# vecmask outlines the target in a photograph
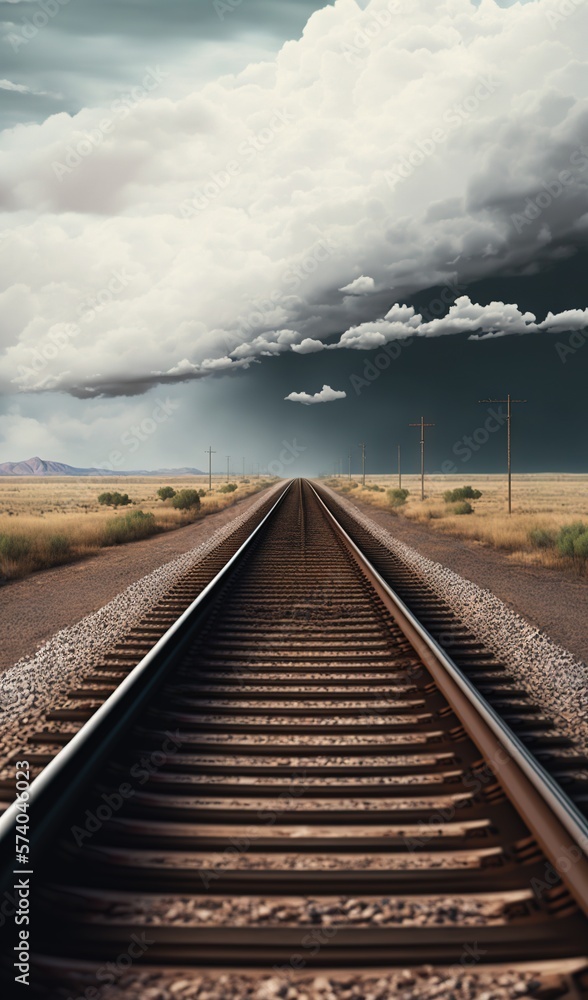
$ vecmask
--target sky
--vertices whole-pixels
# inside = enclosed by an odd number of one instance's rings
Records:
[[[428,433],[428,469],[462,475],[504,468],[506,433],[501,405],[478,402],[512,395],[528,401],[515,406],[515,467],[520,471],[588,471],[585,445],[588,314],[585,291],[588,219],[588,70],[582,45],[588,30],[588,4],[566,0],[497,3],[493,0],[337,0],[327,5],[299,0],[139,0],[0,0],[0,462],[42,457],[77,465],[119,469],[203,465],[211,443],[218,468],[261,467],[280,475],[310,475],[359,462],[359,442],[366,442],[369,471],[392,471],[400,443],[407,472],[419,468],[418,419],[435,425]]]

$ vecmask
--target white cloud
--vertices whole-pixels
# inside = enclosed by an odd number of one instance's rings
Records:
[[[361,275],[350,283],[338,290],[344,293],[356,295],[372,294],[376,289],[376,285],[373,278]]]
[[[484,339],[488,337],[544,332],[559,333],[569,330],[580,330],[588,327],[588,310],[570,310],[554,315],[550,311],[544,321],[538,323],[535,314],[521,311],[517,305],[495,301],[485,306],[473,302],[465,295],[458,298],[445,317],[426,322],[411,306],[395,304],[383,319],[358,325],[347,330],[336,343],[329,345],[327,349],[348,348],[362,350],[374,349],[391,341],[415,337],[435,337],[469,332],[471,339]]]
[[[344,399],[347,395],[345,391],[334,390],[329,386],[325,384],[321,391],[312,395],[305,392],[291,392],[285,399],[289,401],[301,403],[305,405],[309,405],[321,403],[328,403],[340,399]]]
[[[18,93],[25,95],[44,96],[55,98],[60,98],[61,95],[46,91],[40,91],[23,84],[17,84],[7,79],[0,79],[0,90],[3,90]]]
[[[296,347],[304,354],[339,328],[347,346],[375,346],[418,327],[418,335],[433,336],[460,330],[491,334],[502,315],[511,331],[533,328],[522,316],[496,309],[496,318],[460,307],[449,319],[421,325],[404,311],[380,321],[381,298],[342,293],[351,272],[401,297],[430,286],[522,273],[567,256],[586,242],[588,171],[588,99],[582,67],[588,23],[588,3],[557,24],[548,19],[561,0],[541,0],[502,8],[492,0],[413,0],[391,11],[388,0],[371,0],[362,11],[353,0],[339,0],[312,15],[301,40],[288,42],[276,57],[175,99],[155,91],[131,110],[122,106],[83,110],[73,118],[64,113],[0,135],[0,229],[8,234],[1,242],[0,328],[3,336],[3,387],[9,391],[63,390],[78,396],[143,392],[159,380],[199,378],[225,370],[226,358],[242,365]],[[49,358],[50,337],[64,324],[76,324],[80,330]],[[107,294],[115,275],[123,275],[119,292]],[[38,351],[44,360],[35,378]]]
[[[325,349],[325,346],[322,341],[310,338],[306,338],[299,344],[292,344],[292,351],[301,354],[317,353]]]

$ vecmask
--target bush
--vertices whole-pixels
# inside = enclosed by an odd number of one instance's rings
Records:
[[[444,494],[444,499],[446,503],[453,503],[465,500],[478,499],[483,495],[479,490],[473,489],[470,485],[452,490],[446,491]]]
[[[48,544],[48,549],[52,559],[62,559],[68,557],[71,551],[71,545],[70,541],[66,536],[60,535],[54,535],[49,537]]]
[[[204,489],[199,489],[198,492],[199,497],[203,497],[207,495],[207,491]]]
[[[16,535],[0,535],[0,557],[10,561],[17,562],[27,556],[31,549],[31,545],[28,539],[22,536]]]
[[[172,500],[172,506],[177,509],[182,510],[190,510],[199,507],[201,502],[200,497],[197,491],[193,489],[185,489],[178,492]]]
[[[588,558],[588,530],[578,537],[574,542],[574,556],[581,561],[586,561]]]
[[[462,500],[453,504],[451,508],[451,513],[457,515],[465,515],[473,513],[473,508],[471,504],[466,500]]]
[[[567,557],[585,559],[588,543],[588,525],[583,522],[579,521],[562,527],[556,539],[557,548],[560,554]]]
[[[105,537],[108,544],[114,545],[145,538],[153,534],[158,530],[156,524],[154,515],[138,510],[110,520],[105,525]]]
[[[219,492],[224,494],[231,493],[237,490],[238,488],[237,484],[232,483],[228,483],[220,488]]]
[[[388,489],[388,497],[390,504],[394,507],[398,507],[404,505],[409,495],[409,491],[402,488]]]
[[[165,486],[160,488],[157,492],[158,497],[163,501],[170,499],[176,496],[176,492],[173,488],[169,486]]]
[[[546,549],[555,546],[556,536],[554,532],[541,528],[534,528],[529,533],[529,539],[532,547]]]
[[[116,507],[129,505],[131,503],[128,494],[122,494],[119,492],[105,492],[98,497],[99,504],[103,505]]]

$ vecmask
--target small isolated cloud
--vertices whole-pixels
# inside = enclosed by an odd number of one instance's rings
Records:
[[[325,346],[323,342],[312,338],[306,338],[299,344],[295,344],[291,345],[292,352],[293,351],[300,354],[306,354],[315,353],[324,350]]]
[[[352,295],[363,295],[370,294],[376,291],[376,287],[374,279],[371,277],[362,275],[355,279],[350,283],[339,289],[341,292]]]
[[[46,91],[38,91],[33,89],[26,85],[21,84],[17,84],[7,79],[0,79],[0,90],[8,91],[25,95],[44,96],[56,98],[60,98],[61,95]]]
[[[320,403],[326,403],[346,398],[346,392],[335,390],[325,384],[321,391],[312,395],[305,392],[291,392],[285,399],[291,401],[301,403],[304,405],[308,405]]]

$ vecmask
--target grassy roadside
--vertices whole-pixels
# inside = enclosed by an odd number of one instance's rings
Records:
[[[357,480],[335,479],[325,480],[335,491],[402,518],[422,524],[434,531],[502,552],[511,560],[516,563],[570,571],[581,577],[588,576],[588,476],[529,476],[519,478],[515,484],[515,501],[513,515],[506,513],[504,477],[486,476],[473,476],[457,481],[455,477],[430,477],[427,481],[427,495],[424,503],[420,499],[420,481],[417,476],[404,477],[403,484],[410,492],[406,502],[396,507],[392,505],[388,491],[398,485],[395,477],[378,476],[367,479],[365,489]],[[470,500],[471,513],[458,513],[458,504],[444,502],[444,491],[467,484],[482,492],[480,498]]]
[[[186,511],[175,509],[169,501],[162,502],[157,496],[158,487],[169,483],[143,479],[119,481],[113,480],[46,480],[21,482],[13,478],[0,482],[0,578],[7,580],[18,579],[40,570],[79,560],[110,546],[129,543],[195,523],[214,513],[225,509],[268,486],[270,482],[262,480],[239,481],[233,493],[223,493],[223,482],[215,483],[209,492],[207,484],[188,477],[173,485],[178,489],[199,488],[204,492],[199,508]],[[98,494],[115,489],[129,494],[133,505],[115,509],[98,505]]]

